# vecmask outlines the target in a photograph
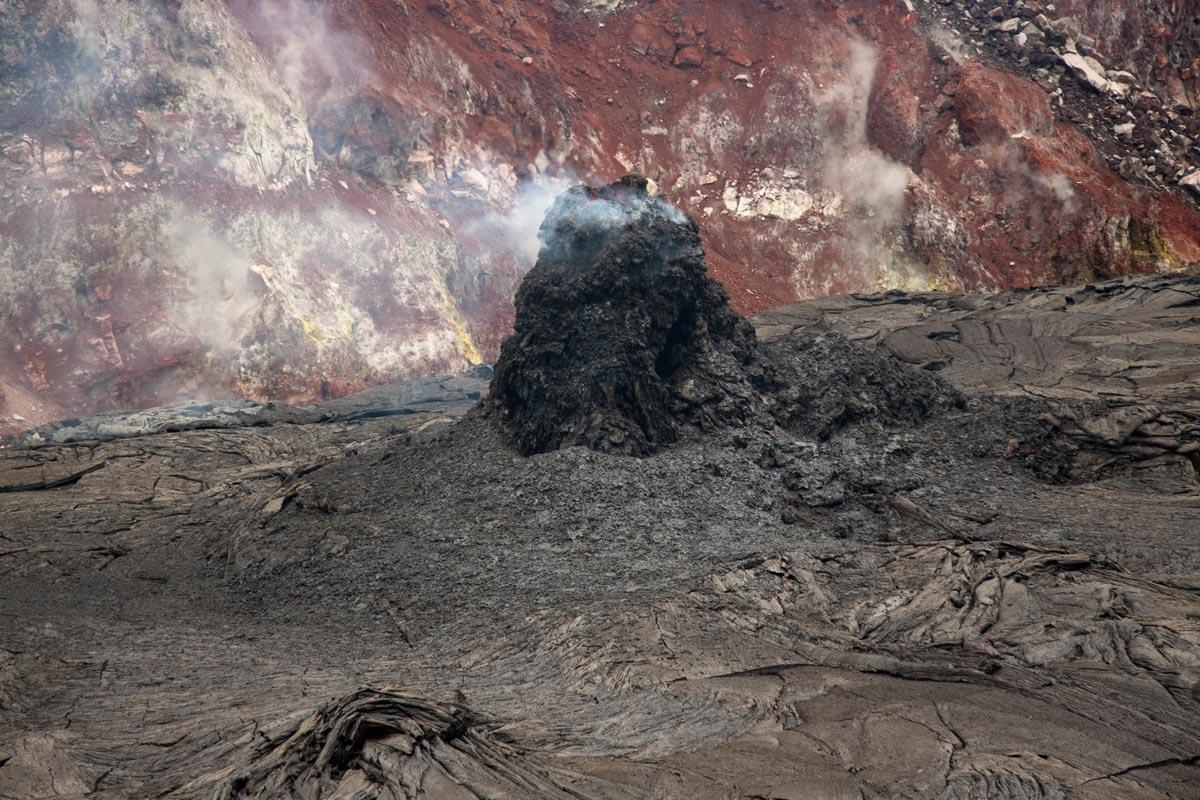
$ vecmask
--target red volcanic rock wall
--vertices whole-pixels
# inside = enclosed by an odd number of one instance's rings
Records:
[[[1032,2],[999,2],[1000,19],[966,3],[551,0],[384,0],[272,1],[0,0],[0,139],[0,429],[101,409],[228,395],[303,401],[492,358],[511,322],[511,295],[537,249],[533,233],[551,196],[574,179],[600,183],[632,170],[645,174],[701,224],[713,271],[744,312],[826,293],[896,287],[1001,288],[1174,268],[1200,258],[1200,213],[1177,182],[1195,159],[1195,40],[1178,41],[1190,23],[1186,3],[1059,3],[1055,20]],[[1080,83],[1059,59],[1068,46],[1129,71],[1138,85],[1116,100]],[[1138,122],[1129,136],[1112,132],[1124,115]]]
[[[1200,5],[1193,0],[1060,0],[1056,5],[1059,14],[1067,20],[1070,31],[1084,41],[1085,48],[1093,48],[1098,55],[1131,71],[1146,83],[1158,89],[1161,97],[1174,107],[1195,109],[1200,98]]]

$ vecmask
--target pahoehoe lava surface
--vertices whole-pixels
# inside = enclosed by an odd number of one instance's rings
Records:
[[[1200,276],[1184,274],[998,295],[886,294],[835,298],[776,309],[744,324],[707,280],[692,226],[664,208],[635,215],[629,203],[655,205],[636,181],[563,197],[557,218],[575,243],[565,256],[546,251],[519,298],[518,325],[488,395],[486,374],[407,385],[307,409],[198,407],[59,424],[0,449],[0,798],[134,797],[579,798],[1200,798]],[[595,201],[620,224],[585,232],[578,214]]]

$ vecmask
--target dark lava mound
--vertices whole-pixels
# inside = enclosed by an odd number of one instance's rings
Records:
[[[701,428],[749,420],[762,408],[761,390],[771,383],[751,325],[730,308],[724,289],[708,276],[697,225],[678,210],[646,192],[646,180],[631,175],[603,188],[575,187],[558,197],[538,231],[544,247],[517,294],[515,334],[502,347],[492,386],[492,396],[522,453],[533,454],[579,443],[595,449],[644,454],[677,439],[686,424]]]
[[[644,455],[677,440],[686,432],[754,422],[781,426],[824,438],[843,424],[870,419],[886,422],[917,422],[955,393],[928,375],[880,358],[828,331],[799,335],[782,346],[761,346],[750,324],[731,309],[722,286],[708,276],[697,225],[682,212],[646,191],[646,180],[632,175],[602,188],[574,187],[557,198],[539,229],[542,252],[517,293],[515,334],[503,345],[492,385],[493,403],[521,452],[528,455],[572,445]]]

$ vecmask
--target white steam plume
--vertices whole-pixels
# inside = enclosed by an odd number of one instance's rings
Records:
[[[568,174],[561,176],[539,175],[519,186],[508,209],[491,214],[486,221],[491,227],[502,232],[511,250],[524,266],[532,266],[542,245],[538,236],[538,230],[547,212],[559,194],[580,182]]]
[[[956,63],[961,64],[967,59],[966,45],[956,32],[939,25],[933,27],[930,34],[932,41],[948,54]]]
[[[297,95],[316,105],[334,104],[348,98],[368,83],[374,65],[369,46],[357,36],[331,26],[326,7],[302,0],[269,0],[260,6],[259,14],[268,26],[275,44],[274,57],[276,69],[284,83]]]
[[[513,194],[511,204],[505,209],[489,213],[467,229],[470,234],[499,231],[505,245],[526,269],[534,264],[544,243],[539,237],[539,230],[548,212],[561,194],[572,187],[588,182],[570,173],[558,175],[539,174],[520,184]],[[617,227],[648,213],[660,213],[677,224],[684,224],[687,218],[683,211],[655,195],[645,199],[633,197],[623,204],[610,201],[597,201],[576,209],[573,214],[576,224]]]
[[[848,263],[860,263],[868,283],[889,287],[896,285],[915,286],[927,280],[924,268],[903,256],[900,242],[905,210],[905,197],[911,174],[909,169],[871,146],[867,139],[869,101],[876,74],[877,56],[875,49],[864,42],[855,39],[851,43],[849,56],[841,71],[842,78],[817,96],[817,105],[824,115],[824,151],[822,157],[822,182],[825,189],[840,198],[850,241],[845,257]]]
[[[250,261],[213,230],[206,220],[178,209],[165,226],[164,232],[169,254],[185,274],[188,296],[181,301],[175,311],[174,322],[186,336],[194,337],[215,352],[223,354],[236,350],[247,328],[249,316],[257,309],[260,299],[253,286]]]

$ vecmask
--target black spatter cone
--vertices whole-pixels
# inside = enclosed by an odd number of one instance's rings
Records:
[[[708,277],[697,225],[683,213],[646,191],[647,181],[634,175],[602,188],[574,187],[556,198],[538,233],[543,245],[537,262],[517,292],[515,332],[503,345],[492,383],[491,399],[522,454],[540,453],[571,445],[642,455],[677,440],[687,426],[703,429],[750,421],[763,411],[760,390],[774,382],[750,324],[730,308],[723,287]]]

